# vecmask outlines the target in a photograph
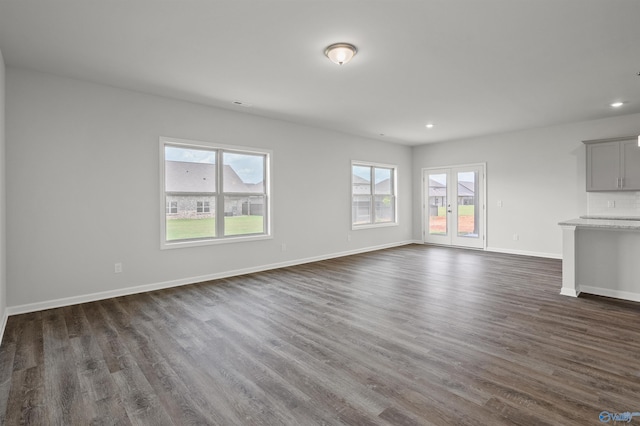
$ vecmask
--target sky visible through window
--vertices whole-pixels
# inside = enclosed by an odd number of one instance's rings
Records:
[[[165,146],[165,160],[170,161],[177,161],[199,163],[215,164],[216,156],[216,152],[212,150],[205,150],[189,149],[170,146]]]
[[[458,182],[475,182],[475,172],[462,172],[458,174]],[[446,186],[446,174],[435,174],[433,175],[429,175],[430,179],[439,183]]]
[[[352,169],[353,169],[353,174],[366,180],[367,181],[371,180],[371,166],[362,166],[354,165]],[[383,168],[376,168],[375,179],[375,183],[377,184],[384,180],[391,178],[391,169]]]
[[[246,183],[258,183],[263,181],[264,169],[264,156],[258,155],[237,154],[226,152],[224,154],[224,163],[232,167],[239,177]],[[183,148],[171,146],[165,146],[165,161],[177,161],[199,163],[216,164],[216,151],[212,150]]]

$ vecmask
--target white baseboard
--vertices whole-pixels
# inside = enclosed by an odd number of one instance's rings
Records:
[[[573,297],[578,297],[580,293],[580,291],[578,291],[575,289],[562,287],[560,293],[561,295]]]
[[[604,288],[585,286],[580,285],[580,293],[586,293],[601,296],[640,302],[640,293],[617,290]]]
[[[562,259],[562,253],[551,253],[537,252],[518,250],[507,249],[491,247],[488,247],[484,250],[491,252],[520,255],[555,259]]]
[[[123,296],[192,284],[208,281],[287,267],[357,254],[406,245],[413,244],[413,239],[401,242],[387,244],[318,256],[265,265],[187,278],[119,289],[64,298],[7,307],[5,314],[5,324],[7,316],[39,311]]]

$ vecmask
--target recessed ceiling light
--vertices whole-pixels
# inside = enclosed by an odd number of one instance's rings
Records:
[[[425,127],[430,129],[434,127],[434,124],[430,123],[427,123]]]
[[[624,105],[624,102],[622,102],[618,101],[620,102],[615,102],[610,104],[610,106],[614,108],[618,108]]]

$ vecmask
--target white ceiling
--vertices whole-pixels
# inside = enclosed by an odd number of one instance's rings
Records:
[[[440,141],[640,112],[640,0],[362,0],[205,0],[201,1],[183,0],[0,0],[0,48],[8,66],[33,69],[180,99],[410,145]],[[360,50],[350,63],[340,67],[323,56],[324,47],[335,42],[351,42]],[[628,102],[617,111],[607,106],[616,99]],[[248,108],[232,104],[237,100],[253,105]],[[426,122],[436,123],[434,129],[425,129]]]

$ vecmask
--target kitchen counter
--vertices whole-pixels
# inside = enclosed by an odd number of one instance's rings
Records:
[[[560,222],[563,235],[563,270],[561,294],[576,297],[582,292],[640,302],[640,264],[638,257],[640,250],[640,217],[585,216]]]
[[[637,219],[628,217],[622,218],[616,218],[601,216],[583,216],[579,218],[567,220],[559,223],[560,226],[584,227],[593,228],[623,229],[630,230],[640,230],[640,218]]]
[[[640,216],[621,216],[599,215],[586,215],[584,216],[580,216],[580,218],[585,219],[595,219],[616,220],[633,220],[640,221]]]

